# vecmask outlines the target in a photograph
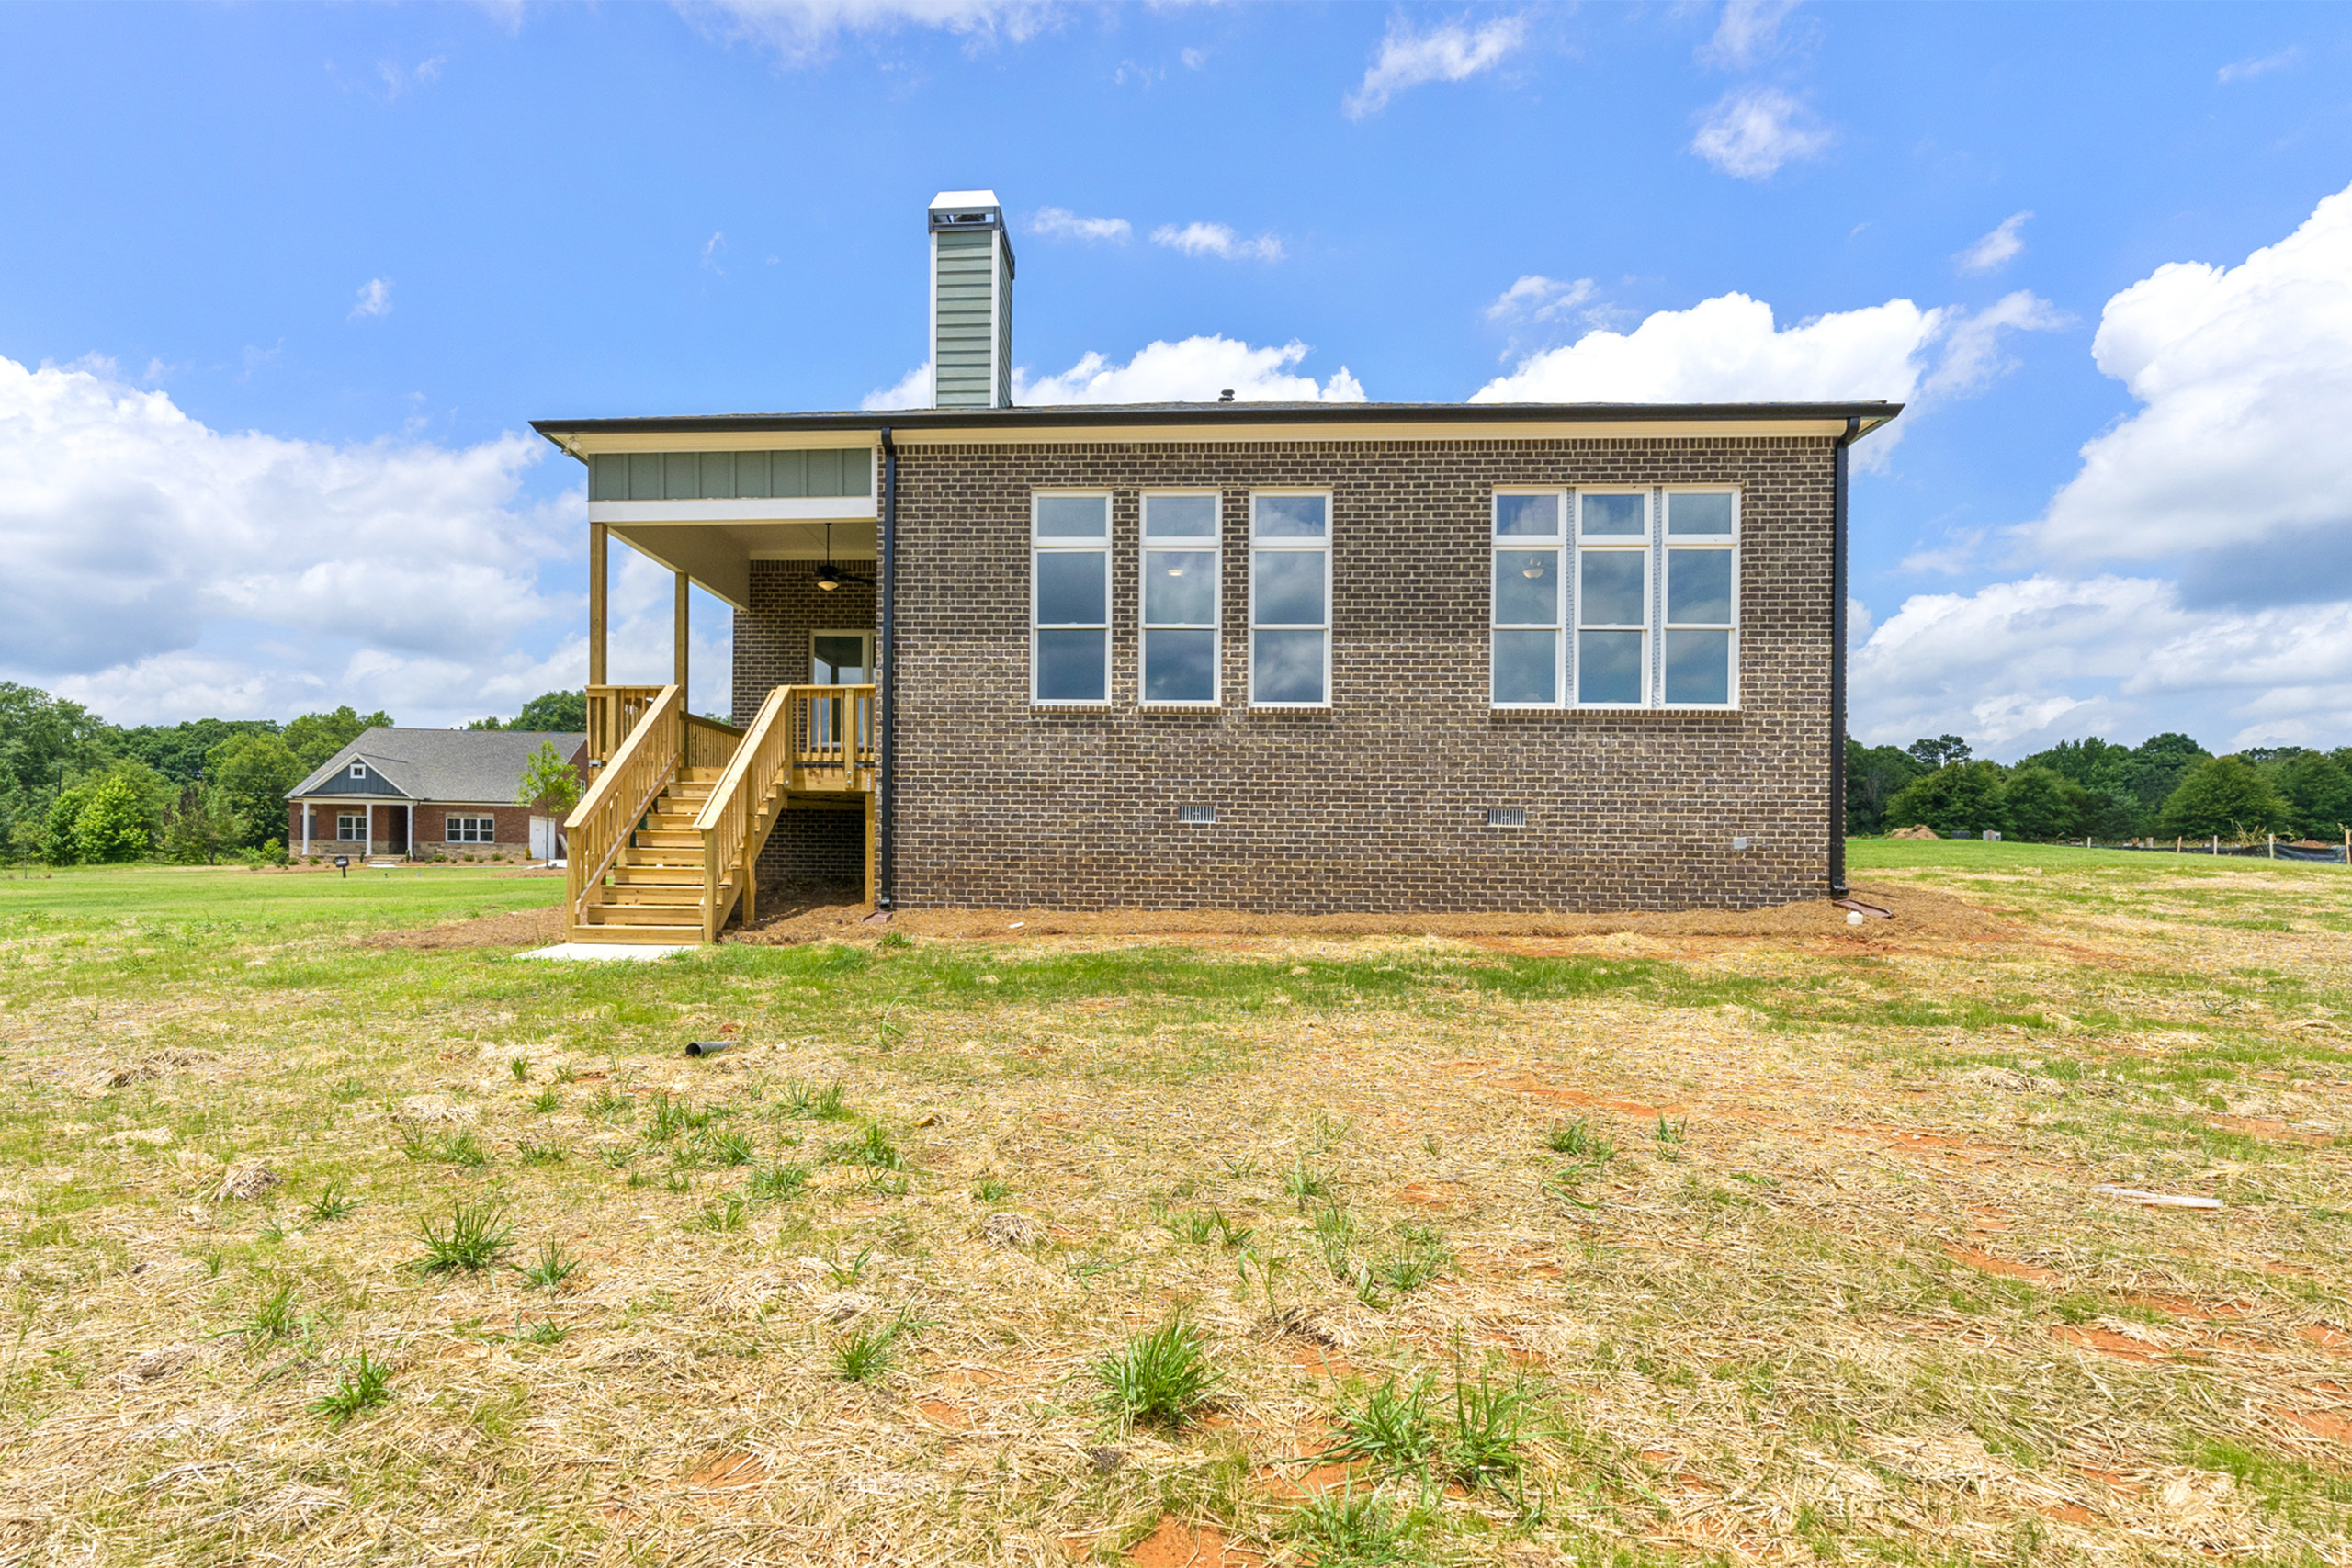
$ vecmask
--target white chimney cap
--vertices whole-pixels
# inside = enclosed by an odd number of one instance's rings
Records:
[[[993,190],[967,190],[963,191],[944,191],[935,196],[929,207],[933,209],[961,207],[973,208],[1001,206]]]

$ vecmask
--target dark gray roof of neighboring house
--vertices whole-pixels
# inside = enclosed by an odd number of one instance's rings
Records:
[[[563,434],[764,431],[869,433],[885,426],[903,430],[1193,424],[1336,424],[1463,423],[1655,422],[1792,420],[1860,420],[1862,432],[1894,419],[1905,405],[1881,400],[1728,403],[1659,403],[1262,402],[1021,406],[1002,409],[935,409],[537,420],[532,428],[553,441]]]
[[[513,804],[525,764],[542,744],[551,742],[567,761],[574,760],[586,743],[585,734],[492,730],[455,730],[379,727],[368,729],[288,793],[289,798],[324,795],[398,795],[420,801]],[[354,761],[366,763],[371,776],[365,781],[350,779],[347,772]]]

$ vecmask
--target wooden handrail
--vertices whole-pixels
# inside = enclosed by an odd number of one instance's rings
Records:
[[[742,898],[746,921],[753,918],[757,845],[752,842],[753,817],[771,793],[784,766],[788,727],[780,720],[788,708],[788,688],[773,688],[748,728],[739,731],[731,758],[694,824],[703,840],[705,874],[703,923],[706,942],[715,941],[737,897]],[[729,886],[723,900],[719,890],[722,877]]]
[[[799,685],[785,688],[791,700],[791,748],[792,788],[865,791],[871,788],[876,734],[876,686],[870,684],[853,685]],[[811,779],[810,773],[840,773],[839,779]]]
[[[600,761],[610,759],[639,721],[648,706],[667,688],[660,686],[604,684],[586,687],[588,756]]]
[[[685,752],[681,689],[673,685],[661,688],[598,773],[589,791],[567,818],[569,926],[585,925],[586,903],[639,824],[679,771]]]

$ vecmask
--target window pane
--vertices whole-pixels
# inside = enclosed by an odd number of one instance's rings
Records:
[[[1583,625],[1645,625],[1647,620],[1645,600],[1645,552],[1634,550],[1582,551],[1580,555],[1579,622]]]
[[[1645,498],[1638,494],[1588,494],[1579,497],[1581,530],[1584,536],[1638,536],[1644,533]]]
[[[1041,537],[1103,538],[1108,535],[1109,498],[1098,496],[1043,496],[1035,498],[1036,534]]]
[[[1560,497],[1554,495],[1498,495],[1495,501],[1497,535],[1501,536],[1555,536],[1560,533]]]
[[[1733,495],[1728,492],[1713,493],[1672,493],[1668,498],[1669,536],[1730,536],[1733,531]]]
[[[1731,633],[1727,630],[1669,630],[1665,633],[1665,702],[1671,704],[1724,704],[1728,702]]]
[[[863,637],[820,636],[813,639],[814,684],[865,684],[868,677],[865,668],[865,641]]]
[[[1144,634],[1145,668],[1143,697],[1148,702],[1209,702],[1215,697],[1215,632],[1205,629],[1147,629]]]
[[[1037,633],[1037,699],[1041,701],[1102,701],[1106,698],[1105,630],[1042,630]]]
[[[1041,551],[1036,554],[1036,620],[1040,625],[1101,623],[1106,621],[1105,553],[1095,551]]]
[[[1699,550],[1680,549],[1668,551],[1667,620],[1670,623],[1728,624],[1732,621],[1732,552],[1728,550]]]
[[[1626,632],[1580,632],[1577,644],[1577,701],[1591,704],[1636,704],[1642,700],[1641,661],[1643,633]]]
[[[1197,496],[1148,496],[1144,498],[1144,532],[1146,538],[1213,537],[1218,534],[1219,497],[1201,495]]]
[[[1204,626],[1214,624],[1216,556],[1214,552],[1146,551],[1144,558],[1144,621],[1154,625],[1175,624]]]
[[[1253,636],[1253,700],[1261,703],[1319,703],[1325,700],[1325,634],[1319,631],[1260,631]]]
[[[1494,633],[1493,701],[1499,704],[1549,704],[1556,701],[1556,633],[1549,631],[1501,630]]]
[[[1496,554],[1493,620],[1498,625],[1555,624],[1558,623],[1559,556],[1556,550],[1536,551],[1504,550]]]
[[[1260,551],[1253,554],[1254,584],[1253,615],[1256,623],[1274,625],[1319,624],[1325,620],[1325,551]]]
[[[1255,497],[1255,527],[1259,537],[1324,537],[1328,527],[1328,498],[1321,496],[1263,496]]]

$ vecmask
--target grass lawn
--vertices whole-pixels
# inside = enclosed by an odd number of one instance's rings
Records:
[[[1978,843],[1856,841],[1852,875],[1898,913],[1865,927],[1764,935],[922,937],[721,948],[651,964],[544,964],[498,946],[415,948],[383,932],[546,907],[561,881],[464,869],[384,877],[136,869],[0,877],[0,1563],[1066,1563],[2342,1562],[2352,1560],[2352,872],[2322,866]],[[2094,1192],[2100,1184],[2221,1200],[2220,1210],[2151,1207]],[[695,1062],[681,1047],[724,1035],[744,1048]],[[1996,918],[1937,925],[1952,898]]]

